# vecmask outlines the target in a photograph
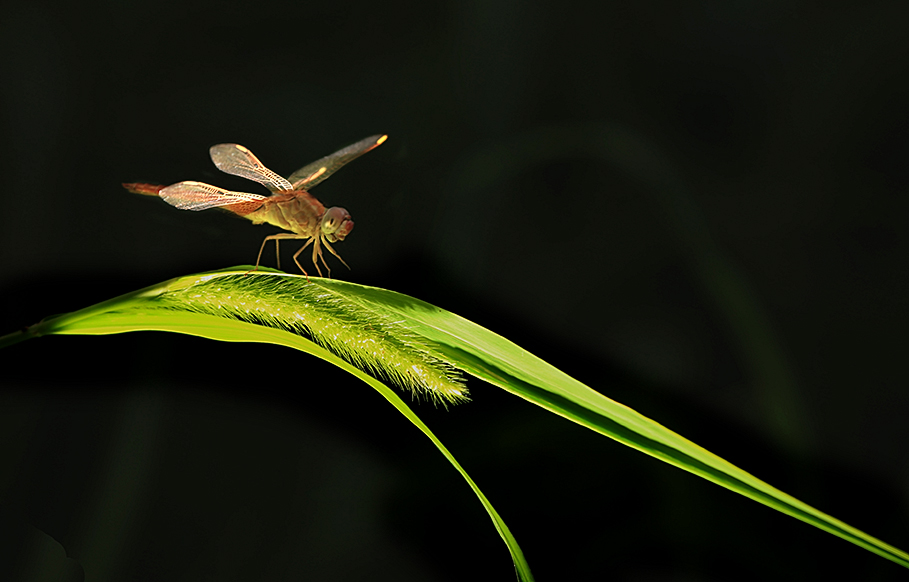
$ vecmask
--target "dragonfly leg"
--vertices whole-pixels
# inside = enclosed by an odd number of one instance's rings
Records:
[[[293,256],[293,260],[308,279],[308,273],[303,268],[300,264],[298,260],[298,256],[314,241],[311,237],[305,245],[298,250]],[[301,236],[297,238],[302,238]]]
[[[328,272],[328,278],[331,278],[331,271],[330,267],[327,263],[324,258],[324,256],[320,251],[319,256],[319,258],[322,262],[323,264],[326,268]]]
[[[261,256],[268,241],[273,240],[276,242],[276,251],[278,255],[277,260],[279,270],[280,268],[279,240],[284,239],[296,239],[301,238],[299,235],[287,233],[280,233],[278,234],[268,236],[264,239],[257,257],[256,265],[253,271],[256,271],[261,261]]]
[[[316,268],[319,273],[320,277],[322,276],[321,270],[318,264],[318,260],[320,257],[328,270],[328,278],[330,278],[330,269],[322,256],[319,237],[314,237],[314,243],[312,256],[312,260]]]
[[[337,258],[342,262],[342,264],[350,270],[350,268],[344,260],[340,256],[330,245],[327,240],[323,239],[322,238],[322,242],[327,249]],[[324,258],[323,261],[324,263]]]

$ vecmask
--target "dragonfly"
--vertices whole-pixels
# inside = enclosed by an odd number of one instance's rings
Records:
[[[308,191],[330,176],[344,165],[385,142],[388,135],[376,135],[364,139],[311,163],[296,171],[286,179],[264,166],[250,150],[239,144],[227,143],[210,147],[210,156],[216,167],[223,172],[252,180],[264,186],[270,191],[270,195],[231,191],[201,182],[185,181],[168,186],[142,183],[124,183],[123,187],[133,193],[157,196],[179,209],[199,211],[211,208],[221,208],[259,224],[267,223],[288,231],[264,237],[253,271],[258,269],[264,249],[268,241],[274,240],[280,269],[280,240],[297,239],[309,239],[293,256],[294,261],[308,279],[308,274],[298,260],[299,255],[312,244],[312,261],[318,273],[323,276],[318,261],[322,262],[331,277],[331,270],[322,253],[323,246],[349,269],[350,268],[330,244],[344,240],[353,228],[354,222],[346,209],[339,207],[327,208]]]

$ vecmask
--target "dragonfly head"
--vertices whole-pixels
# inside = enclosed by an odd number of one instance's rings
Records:
[[[332,207],[325,212],[321,221],[320,228],[322,236],[330,242],[335,242],[343,240],[350,232],[353,228],[354,224],[349,213],[344,208],[336,207]]]

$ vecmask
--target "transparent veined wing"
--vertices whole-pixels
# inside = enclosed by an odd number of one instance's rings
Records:
[[[229,191],[204,183],[192,181],[185,181],[160,189],[159,196],[171,205],[181,209],[198,211],[215,207],[221,207],[239,203],[261,201],[268,200],[267,196],[255,194]]]
[[[344,165],[356,158],[380,145],[387,139],[387,135],[376,135],[364,139],[342,149],[330,155],[311,163],[295,172],[288,178],[294,190],[309,190],[327,178]]]
[[[261,183],[273,193],[292,191],[290,182],[264,166],[252,152],[240,144],[218,144],[210,148],[210,157],[218,169],[226,173],[246,178]]]

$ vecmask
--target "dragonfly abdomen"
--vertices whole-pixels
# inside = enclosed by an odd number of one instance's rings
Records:
[[[162,185],[143,183],[123,183],[122,185],[128,192],[151,196],[158,196],[160,191],[165,187]]]

